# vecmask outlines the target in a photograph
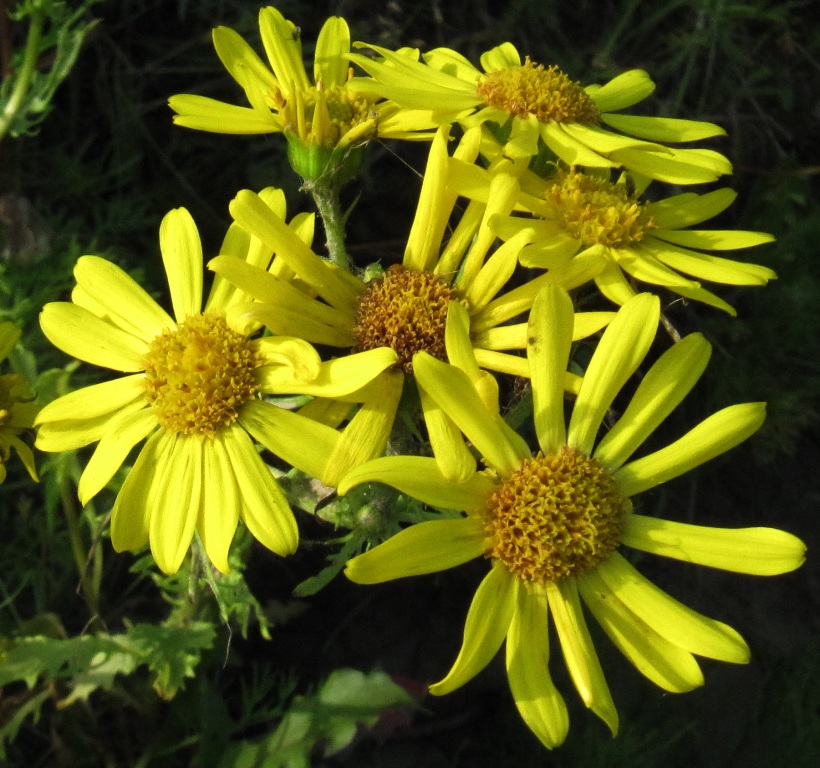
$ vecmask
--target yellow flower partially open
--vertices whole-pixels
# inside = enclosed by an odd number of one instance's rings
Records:
[[[373,137],[415,139],[430,139],[429,129],[434,126],[428,110],[421,109],[408,113],[381,99],[348,89],[350,37],[347,21],[340,17],[327,18],[316,41],[312,82],[303,63],[301,39],[297,27],[272,6],[259,11],[259,25],[263,44],[269,63],[265,64],[241,36],[229,27],[217,27],[212,33],[217,54],[234,80],[243,88],[251,107],[240,107],[196,94],[181,94],[170,97],[169,105],[177,113],[173,119],[176,125],[210,132],[236,134],[257,134],[282,132],[306,146],[332,150],[354,147]]]
[[[600,440],[597,433],[617,394],[642,363],[654,339],[659,315],[658,298],[645,293],[628,300],[605,330],[589,364],[567,425],[564,413],[564,376],[571,348],[573,308],[567,292],[552,285],[540,292],[531,311],[527,346],[534,400],[535,451],[484,403],[465,366],[444,363],[420,352],[413,363],[418,381],[478,450],[487,468],[456,484],[443,475],[435,458],[386,456],[354,469],[339,486],[340,493],[365,482],[384,482],[423,502],[444,509],[465,511],[465,516],[417,523],[348,563],[346,573],[354,582],[368,584],[444,570],[481,556],[489,560],[490,570],[475,593],[466,621],[462,648],[450,672],[429,690],[439,696],[462,686],[488,664],[506,639],[507,674],[514,699],[525,722],[549,749],[562,743],[569,727],[566,704],[549,676],[548,619],[552,619],[570,675],[583,701],[616,733],[619,717],[586,624],[583,602],[613,642],[644,676],[669,692],[688,691],[704,683],[695,655],[735,663],[747,663],[750,651],[741,636],[729,626],[694,612],[652,584],[617,550],[623,545],[649,553],[742,573],[769,575],[791,571],[803,563],[805,547],[797,537],[771,528],[721,529],[657,519],[633,512],[632,498],[725,452],[753,434],[764,421],[764,403],[747,403],[720,410],[670,445],[635,460],[633,454],[693,388],[707,365],[711,347],[700,334],[691,334],[665,352],[647,372],[622,415]],[[461,338],[462,359],[469,355],[469,340]]]

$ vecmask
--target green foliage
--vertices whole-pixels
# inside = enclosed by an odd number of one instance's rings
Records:
[[[0,139],[7,134],[16,137],[30,133],[43,121],[49,112],[56,89],[72,70],[84,41],[97,22],[83,21],[87,11],[101,0],[84,0],[79,8],[73,9],[58,0],[22,0],[9,14],[12,20],[18,22],[29,21],[25,49],[17,52],[10,66],[11,74],[0,84]],[[46,56],[51,60],[45,71],[38,68],[38,61]]]
[[[218,768],[310,768],[312,755],[330,756],[350,745],[361,726],[372,728],[386,709],[399,706],[412,706],[414,702],[411,696],[382,672],[373,672],[367,675],[355,670],[337,668],[313,695],[296,697],[277,728],[262,741],[244,741],[232,747],[218,764]]]
[[[119,684],[118,675],[131,675],[140,666],[148,666],[154,691],[163,698],[172,699],[184,684],[185,679],[193,677],[202,653],[213,645],[215,634],[214,626],[207,622],[198,622],[183,626],[165,626],[150,624],[135,624],[122,634],[112,635],[105,633],[68,638],[58,638],[41,635],[5,640],[0,655],[0,687],[21,681],[36,695],[24,701],[24,706],[0,730],[0,758],[5,758],[5,744],[16,735],[23,720],[30,716],[36,718],[56,682],[67,691],[55,702],[59,709],[88,699],[96,690],[115,691]]]

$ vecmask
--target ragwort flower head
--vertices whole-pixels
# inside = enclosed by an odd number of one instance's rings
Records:
[[[77,284],[70,302],[49,303],[40,315],[43,332],[57,347],[81,360],[129,375],[77,390],[47,405],[39,414],[36,446],[47,451],[64,451],[98,443],[79,481],[78,494],[84,505],[106,486],[137,444],[146,439],[117,496],[112,513],[111,538],[116,551],[136,549],[149,542],[158,567],[169,573],[177,571],[197,531],[213,564],[222,572],[229,571],[228,551],[240,518],[254,537],[277,554],[288,555],[296,549],[299,534],[289,504],[255,448],[252,436],[271,444],[281,458],[310,472],[328,443],[321,426],[257,397],[262,393],[283,393],[268,381],[268,375],[284,366],[293,382],[311,382],[322,374],[322,363],[312,346],[299,338],[249,338],[253,328],[230,311],[233,304],[241,304],[242,294],[223,280],[217,278],[203,307],[203,257],[197,228],[185,208],[167,213],[160,228],[160,247],[173,303],[173,319],[132,278],[112,263],[95,256],[80,257],[74,271]],[[246,258],[254,257],[246,232],[233,225],[221,250]]]
[[[0,374],[0,483],[4,482],[7,474],[6,462],[10,459],[12,447],[23,463],[32,479],[38,481],[32,450],[19,436],[33,426],[33,421],[39,408],[32,402],[33,398],[18,375],[14,373]],[[0,364],[5,360],[20,338],[20,329],[12,322],[4,321],[0,323]]]
[[[528,193],[526,205],[539,217],[534,220],[498,216],[490,225],[503,239],[515,236],[524,225],[533,231],[532,242],[520,252],[520,261],[523,266],[561,271],[582,253],[588,258],[594,253],[603,256],[602,268],[594,277],[595,284],[607,298],[622,305],[635,294],[628,278],[664,287],[686,298],[700,301],[735,315],[735,310],[729,304],[701,286],[698,280],[741,286],[764,285],[776,276],[774,271],[764,266],[722,258],[709,252],[744,249],[774,241],[773,235],[754,231],[693,229],[688,228],[716,216],[730,206],[737,194],[725,187],[702,194],[687,192],[653,202],[643,201],[630,187],[631,179],[623,173],[615,184],[609,180],[609,172],[595,173],[559,169],[555,175],[545,180],[536,179],[531,173],[523,183]]]
[[[466,621],[462,648],[450,672],[429,690],[442,695],[463,685],[490,662],[506,638],[506,664],[510,688],[524,721],[548,748],[562,744],[568,729],[567,706],[549,676],[548,620],[551,616],[569,672],[583,701],[616,733],[619,718],[587,627],[584,603],[616,646],[646,677],[667,691],[682,693],[704,683],[695,655],[736,663],[748,662],[749,649],[736,630],[687,608],[643,577],[618,550],[623,545],[653,554],[738,572],[765,575],[787,572],[802,564],[805,547],[794,535],[768,528],[718,529],[652,518],[633,512],[632,498],[732,448],[755,432],[764,420],[763,403],[741,404],[719,411],[667,447],[635,460],[630,457],[691,390],[706,367],[711,347],[700,334],[689,335],[661,356],[647,372],[623,414],[599,441],[597,432],[620,389],[641,364],[655,336],[659,313],[659,299],[643,293],[627,302],[607,328],[588,366],[567,426],[564,413],[564,374],[570,354],[573,308],[568,294],[557,286],[547,286],[532,307],[527,352],[531,370],[537,452],[484,405],[465,370],[419,353],[415,362],[416,376],[482,455],[488,468],[457,484],[446,479],[432,458],[391,456],[375,460],[354,470],[340,485],[341,494],[361,482],[382,482],[435,507],[465,511],[465,516],[417,523],[347,564],[347,576],[361,584],[444,570],[479,556],[489,559],[490,570],[475,594]]]
[[[448,186],[447,128],[441,128],[432,144],[415,216],[402,261],[371,282],[338,269],[312,251],[281,218],[273,214],[252,191],[242,191],[229,206],[235,221],[277,253],[273,264],[284,261],[289,275],[298,275],[304,291],[275,274],[226,257],[215,258],[209,266],[257,301],[243,309],[246,318],[263,324],[274,333],[297,333],[312,343],[360,351],[392,350],[397,356],[395,369],[383,373],[360,395],[362,399],[374,398],[380,405],[356,439],[373,455],[379,455],[390,432],[406,377],[413,376],[413,357],[420,351],[445,360],[447,319],[453,304],[461,305],[479,367],[520,375],[529,375],[526,359],[508,352],[526,346],[526,323],[506,325],[507,321],[529,310],[538,289],[549,278],[543,277],[499,296],[516,268],[519,249],[529,240],[525,231],[489,254],[496,240],[487,223],[492,216],[511,212],[518,190],[514,176],[498,174],[484,202],[470,202],[445,246],[443,238],[458,196]],[[476,463],[445,415],[422,391],[422,407],[431,438],[460,443],[441,455],[448,474],[457,479],[473,472]],[[612,312],[578,313],[573,337],[581,338],[597,331],[611,318]],[[481,132],[477,129],[467,134],[454,153],[461,158],[476,158]],[[347,466],[339,465],[325,482],[334,485],[363,453],[350,449]],[[479,374],[476,366],[476,378],[481,378],[488,393],[496,386],[490,373]],[[327,365],[343,365],[343,357]]]
[[[522,58],[512,43],[505,43],[481,55],[482,72],[458,52],[441,47],[422,55],[426,65],[404,52],[394,52],[376,45],[355,44],[370,48],[384,58],[380,61],[355,53],[349,58],[363,68],[372,78],[354,78],[348,86],[363,93],[383,96],[408,109],[427,108],[437,112],[442,123],[456,120],[466,127],[488,123],[510,128],[503,151],[509,157],[531,157],[538,154],[540,141],[568,165],[611,168],[624,167],[650,178],[677,184],[707,183],[732,170],[726,157],[712,150],[668,147],[665,143],[689,142],[726,134],[719,126],[699,121],[626,115],[619,113],[649,96],[656,86],[643,70],[629,70],[601,86],[581,87],[555,66],[547,67]]]
[[[216,52],[230,74],[245,92],[251,107],[240,107],[199,95],[183,94],[172,96],[168,103],[176,113],[174,123],[189,128],[220,133],[245,134],[284,133],[289,143],[289,157],[294,168],[303,178],[314,181],[329,173],[340,183],[356,173],[361,153],[351,151],[373,137],[420,139],[429,138],[430,134],[419,131],[417,125],[429,130],[433,123],[419,111],[413,115],[399,114],[395,106],[348,89],[350,36],[347,22],[342,17],[331,17],[326,20],[317,38],[312,83],[305,69],[299,29],[275,8],[266,6],[259,11],[259,25],[263,44],[270,66],[266,65],[240,35],[228,27],[218,27],[212,32]]]

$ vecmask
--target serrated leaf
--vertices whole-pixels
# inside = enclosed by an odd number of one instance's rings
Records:
[[[49,680],[60,677],[70,677],[88,668],[95,657],[100,653],[109,655],[120,650],[118,645],[106,636],[88,635],[74,638],[62,639],[40,636],[21,638],[5,653],[0,661],[0,686],[16,681],[24,681],[29,688],[33,687],[41,676]]]
[[[132,648],[141,652],[142,656],[141,661],[147,664],[154,676],[153,686],[158,695],[165,699],[172,699],[183,685],[185,679],[193,676],[202,652],[211,648],[215,638],[215,630],[212,624],[205,622],[194,622],[184,626],[180,625],[167,627],[150,624],[141,624],[131,627],[127,634],[127,639]]]

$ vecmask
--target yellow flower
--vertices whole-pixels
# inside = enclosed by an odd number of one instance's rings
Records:
[[[524,225],[533,231],[532,243],[520,252],[522,266],[560,271],[581,254],[597,253],[605,256],[604,267],[593,279],[606,298],[622,305],[635,294],[627,276],[645,283],[662,286],[684,297],[702,302],[736,315],[732,307],[690,277],[732,285],[764,285],[777,274],[765,266],[725,259],[707,252],[743,249],[774,241],[774,237],[766,233],[737,230],[693,230],[687,228],[716,216],[730,206],[737,194],[727,187],[702,194],[687,192],[653,202],[642,202],[638,194],[630,191],[626,174],[613,184],[608,174],[583,173],[575,169],[568,171],[559,170],[552,178],[542,180],[529,173],[522,183],[528,192],[525,205],[540,218],[534,220],[500,216],[491,223],[492,229],[504,239],[512,238]]]
[[[258,301],[242,309],[247,320],[262,323],[275,334],[293,334],[317,344],[346,349],[368,350],[393,349],[398,357],[397,369],[385,372],[361,396],[376,397],[382,409],[363,428],[362,440],[379,433],[387,441],[406,376],[413,375],[413,355],[422,349],[442,360],[446,355],[446,329],[452,304],[463,304],[479,367],[525,376],[530,375],[526,359],[506,352],[526,346],[526,323],[502,325],[529,310],[539,287],[553,278],[546,275],[497,297],[517,266],[517,254],[530,235],[526,231],[512,238],[486,258],[495,238],[487,223],[492,215],[510,213],[517,193],[517,182],[512,175],[497,174],[485,203],[471,202],[445,247],[442,242],[457,196],[448,187],[447,129],[441,128],[432,144],[418,206],[401,265],[392,266],[381,277],[369,282],[338,269],[317,255],[251,191],[241,191],[229,206],[234,219],[277,254],[274,264],[283,260],[290,275],[297,275],[306,290],[301,290],[279,276],[220,255],[208,265]],[[432,439],[460,440],[444,414],[422,393],[422,407]],[[576,315],[575,339],[597,332],[613,315],[599,312]],[[443,454],[453,461],[446,471],[455,478],[473,472],[476,463],[462,442],[459,452]],[[477,155],[480,130],[469,132],[456,151],[456,156],[471,159]],[[578,271],[561,276],[568,289],[589,278],[581,259]],[[333,471],[336,481],[355,464],[348,462]],[[485,387],[493,388],[492,375],[484,373]]]
[[[177,125],[211,132],[235,134],[257,134],[283,132],[289,140],[290,157],[295,169],[306,178],[316,180],[329,164],[358,163],[347,151],[374,137],[414,139],[429,139],[431,134],[425,132],[435,125],[425,110],[406,112],[387,102],[348,89],[350,37],[348,26],[343,18],[334,16],[326,20],[317,38],[312,83],[304,66],[299,30],[274,7],[265,7],[259,11],[259,25],[263,44],[270,66],[266,65],[242,37],[229,27],[218,27],[212,32],[216,52],[230,74],[245,92],[251,107],[240,107],[199,95],[183,94],[172,96],[168,104],[177,113],[173,119]]]
[[[443,570],[480,556],[489,559],[490,570],[477,590],[467,616],[462,649],[448,675],[429,690],[443,695],[466,683],[492,659],[506,638],[506,663],[510,687],[522,717],[547,748],[562,744],[568,729],[567,708],[549,675],[548,618],[552,619],[569,672],[582,699],[616,734],[618,716],[587,627],[582,601],[622,653],[649,679],[671,693],[689,690],[704,683],[695,655],[736,663],[748,662],[749,649],[736,630],[685,607],[642,576],[617,549],[622,545],[653,554],[744,573],[767,575],[787,572],[802,564],[805,546],[794,536],[772,528],[720,529],[657,519],[633,512],[632,497],[684,473],[740,443],[756,431],[764,420],[764,403],[747,403],[720,410],[672,444],[636,460],[631,456],[692,389],[707,365],[711,347],[700,334],[691,334],[668,350],[646,373],[624,413],[595,445],[602,422],[623,385],[639,367],[654,340],[659,314],[659,299],[642,293],[626,303],[605,330],[584,377],[567,426],[565,421],[563,379],[570,351],[573,308],[567,292],[549,285],[538,297],[531,311],[527,353],[531,364],[537,453],[497,415],[485,408],[464,370],[419,353],[415,361],[416,377],[482,455],[487,469],[458,484],[445,479],[433,458],[393,456],[377,459],[352,471],[339,486],[340,494],[364,482],[384,482],[432,506],[466,512],[466,516],[418,523],[348,563],[347,575],[355,582],[368,584]]]
[[[383,96],[408,109],[427,108],[439,113],[441,122],[457,120],[466,127],[487,123],[510,127],[504,153],[511,157],[537,155],[540,140],[559,158],[569,165],[596,167],[624,167],[648,177],[678,184],[707,183],[732,170],[726,157],[711,150],[670,148],[656,142],[689,142],[726,134],[721,127],[709,123],[677,119],[623,115],[618,112],[645,99],[656,87],[645,71],[631,69],[602,86],[592,85],[583,88],[554,66],[546,68],[521,57],[512,43],[505,43],[481,55],[482,72],[454,50],[440,48],[423,55],[426,66],[405,53],[366,44],[385,59],[381,62],[357,53],[348,56],[373,78],[354,78],[347,87],[365,94]]]
[[[7,472],[5,465],[9,459],[13,448],[23,463],[32,479],[38,481],[32,450],[18,437],[23,431],[32,427],[38,408],[31,402],[32,398],[17,374],[0,374],[0,483],[4,482]],[[13,322],[3,321],[0,325],[0,362],[5,360],[20,338],[20,330]]]
[[[215,567],[228,572],[228,551],[240,518],[260,542],[281,556],[294,552],[299,534],[287,501],[257,451],[251,436],[266,439],[273,433],[278,456],[307,472],[324,462],[331,429],[260,399],[258,393],[281,393],[267,378],[286,367],[293,382],[313,382],[327,375],[316,351],[302,339],[278,338],[249,339],[248,327],[230,312],[244,297],[223,280],[217,279],[203,307],[203,259],[198,230],[185,208],[168,212],[160,227],[160,247],[170,289],[175,320],[116,265],[96,256],[80,257],[74,271],[77,283],[70,302],[49,303],[40,315],[43,332],[54,345],[80,360],[129,375],[77,390],[47,405],[39,414],[36,446],[47,451],[66,451],[98,443],[79,481],[78,494],[84,505],[108,483],[136,445],[147,438],[117,496],[112,512],[111,539],[116,551],[139,548],[148,542],[159,567],[168,573],[177,571],[196,531]],[[221,250],[254,259],[258,255],[240,227],[231,227]],[[381,360],[379,371],[394,361],[389,356]]]

